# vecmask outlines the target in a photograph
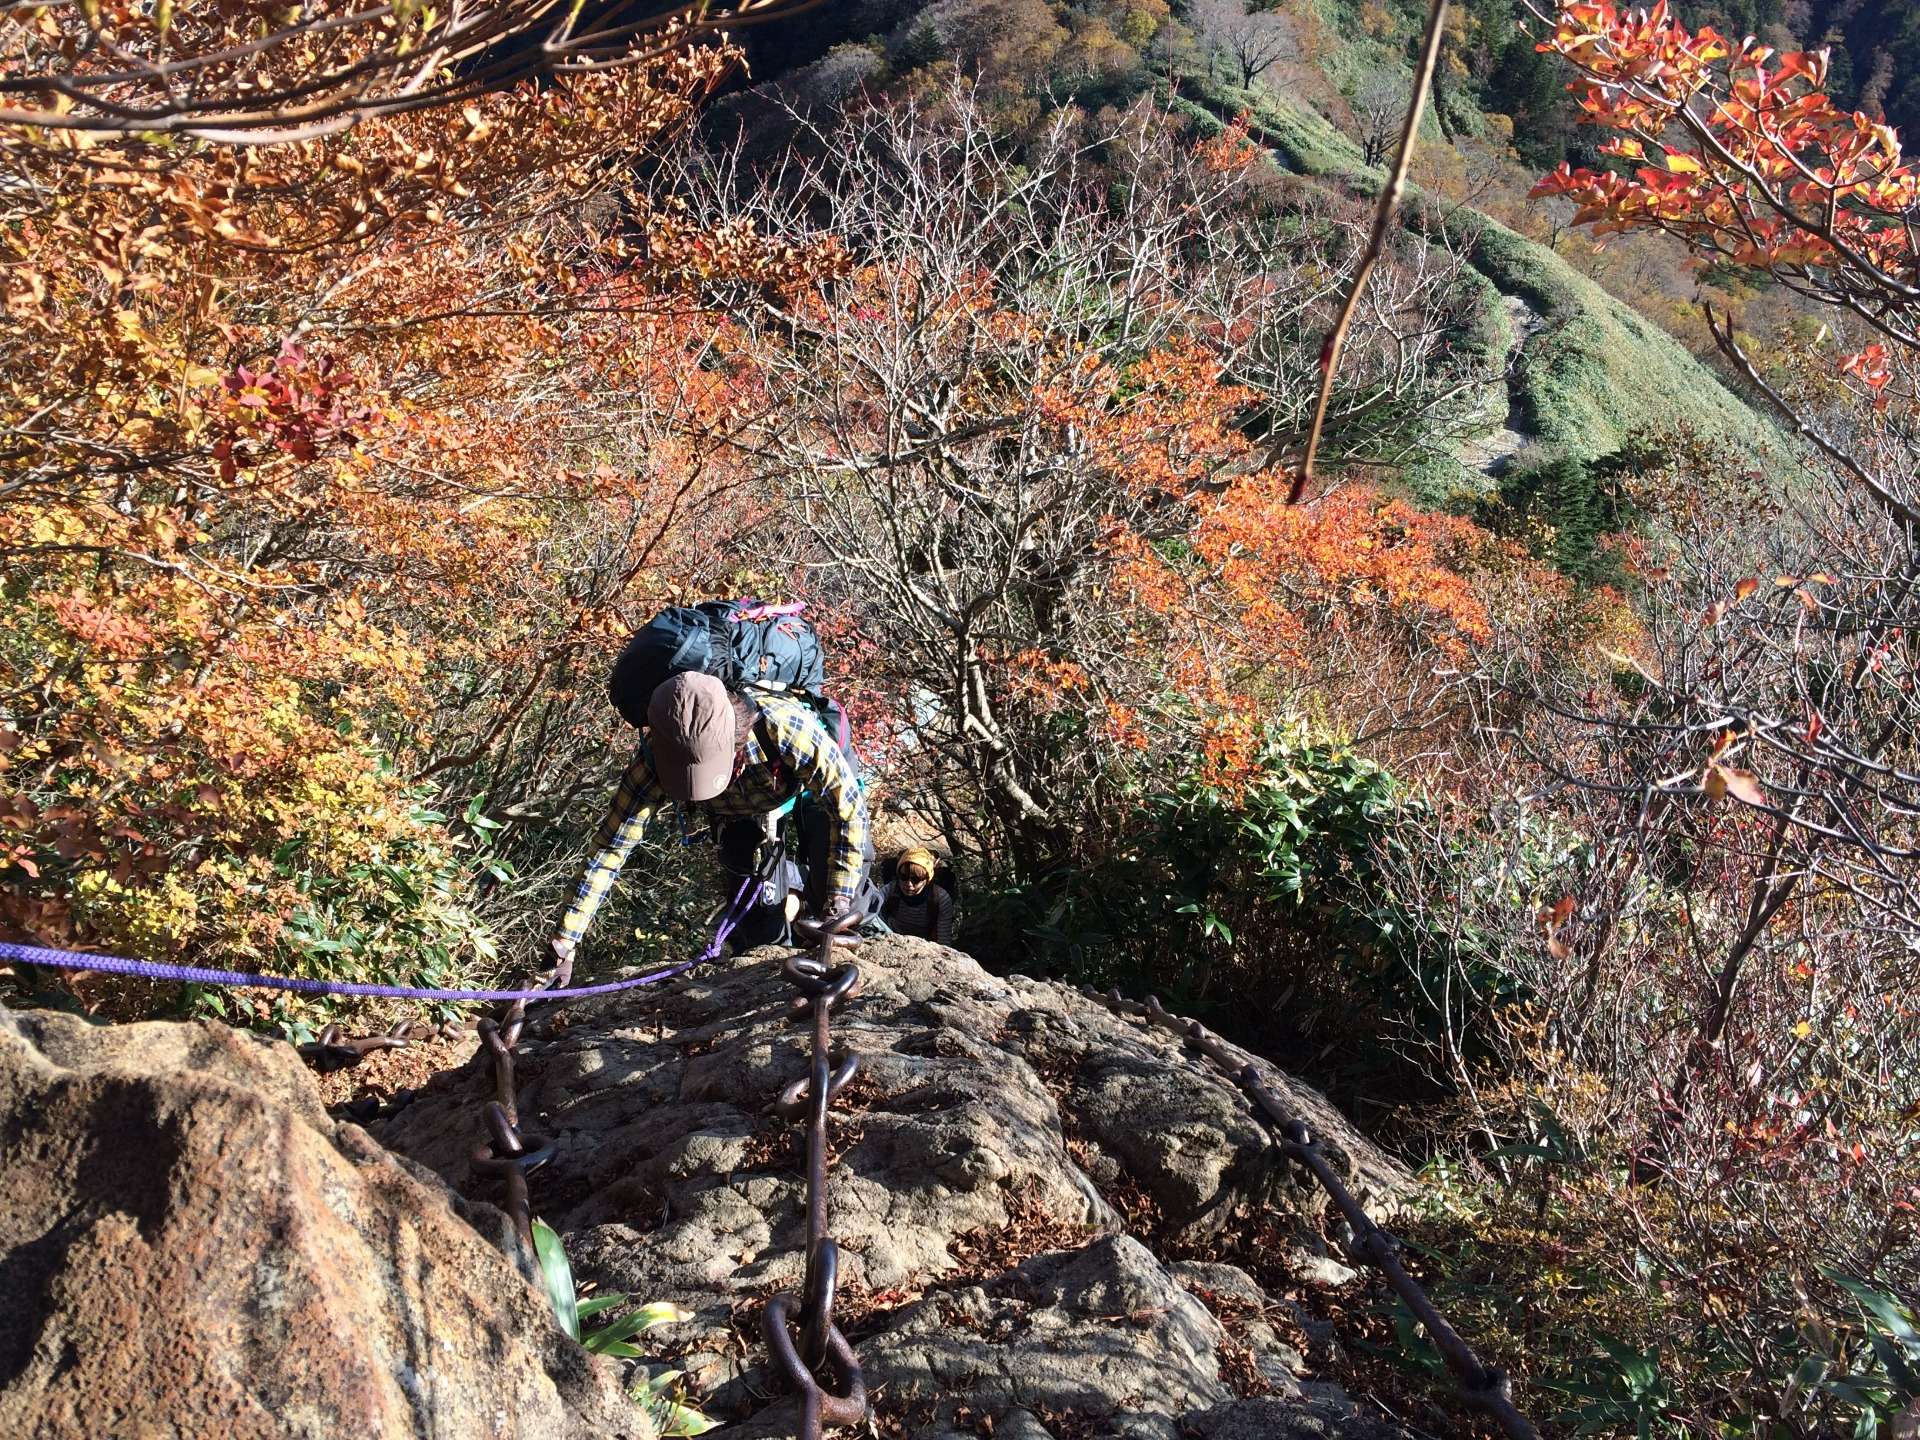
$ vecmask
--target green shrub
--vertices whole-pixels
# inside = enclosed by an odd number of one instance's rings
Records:
[[[1583,585],[1620,584],[1625,579],[1619,560],[1601,544],[1606,537],[1639,527],[1645,518],[1614,482],[1629,462],[1618,452],[1593,462],[1572,454],[1552,454],[1513,465],[1501,476],[1496,494],[1470,502],[1471,519],[1493,532],[1525,544],[1534,555]]]
[[[1425,910],[1405,902],[1396,891],[1407,845],[1428,845],[1439,828],[1425,806],[1378,764],[1290,723],[1267,732],[1251,780],[1231,790],[1189,773],[1155,791],[1117,796],[1087,835],[1076,864],[1000,887],[970,907],[968,940],[976,948],[1082,984],[1158,993],[1168,1004],[1252,1043],[1285,1045],[1316,1034],[1339,1033],[1345,1040],[1327,1084],[1386,1069],[1415,1084],[1404,1057],[1407,1047],[1435,1045],[1450,1019],[1434,1008],[1442,971],[1465,966],[1479,1003],[1492,1008],[1521,997],[1518,981],[1488,956],[1488,943],[1469,931],[1435,932]],[[1479,863],[1464,843],[1439,862]]]

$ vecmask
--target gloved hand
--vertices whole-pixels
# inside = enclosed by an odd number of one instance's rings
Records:
[[[563,936],[556,935],[550,939],[549,944],[551,952],[557,961],[564,961],[570,959],[575,953],[578,943]]]

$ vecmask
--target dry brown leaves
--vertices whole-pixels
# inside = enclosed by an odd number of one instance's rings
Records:
[[[421,1089],[437,1074],[466,1065],[480,1045],[474,1036],[459,1040],[436,1039],[410,1042],[401,1048],[372,1051],[356,1065],[314,1077],[324,1104],[330,1107],[371,1098],[385,1106],[401,1089]]]
[[[1007,1222],[996,1229],[980,1228],[956,1237],[948,1246],[960,1269],[945,1279],[946,1285],[961,1285],[998,1275],[1035,1256],[1082,1247],[1095,1232],[1095,1227],[1060,1220],[1049,1214],[1039,1194],[1038,1182],[1030,1178],[1010,1192]]]

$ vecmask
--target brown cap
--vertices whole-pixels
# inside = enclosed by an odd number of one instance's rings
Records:
[[[703,673],[687,671],[676,674],[655,689],[648,705],[649,739],[656,777],[670,798],[683,804],[712,800],[724,792],[731,782],[736,750],[736,720],[732,700],[722,681]]]

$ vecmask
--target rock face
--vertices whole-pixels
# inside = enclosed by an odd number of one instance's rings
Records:
[[[652,1426],[625,1398],[617,1372],[558,1333],[548,1304],[505,1256],[505,1218],[487,1206],[458,1206],[437,1181],[400,1161],[354,1125],[333,1123],[292,1049],[207,1023],[97,1027],[65,1014],[0,1012],[0,1427],[13,1436],[247,1440],[288,1437],[627,1437],[651,1440]]]
[[[842,1247],[838,1320],[860,1354],[882,1434],[1049,1437],[1397,1436],[1310,1373],[1327,1331],[1276,1293],[1327,1274],[1322,1193],[1275,1158],[1238,1088],[1177,1042],[1056,984],[991,977],[968,957],[920,941],[888,936],[857,947],[864,988],[834,1012],[833,1035],[863,1066],[831,1110],[830,1230]],[[782,1087],[804,1075],[809,1035],[789,1018],[779,952],[760,951],[665,986],[591,1001],[529,1026],[518,1071],[527,1126],[558,1139],[555,1160],[531,1177],[535,1209],[562,1232],[578,1273],[644,1300],[673,1300],[695,1313],[688,1324],[656,1332],[716,1416],[737,1421],[741,1436],[790,1434],[794,1410],[767,1372],[757,1324],[768,1295],[799,1289],[804,1241],[803,1153],[797,1127],[767,1109]],[[475,1098],[487,1093],[488,1073],[479,1064],[441,1077],[375,1133],[469,1194],[489,1193],[468,1168]],[[1358,1192],[1388,1204],[1405,1177],[1315,1093],[1262,1063],[1263,1078],[1312,1125]]]

